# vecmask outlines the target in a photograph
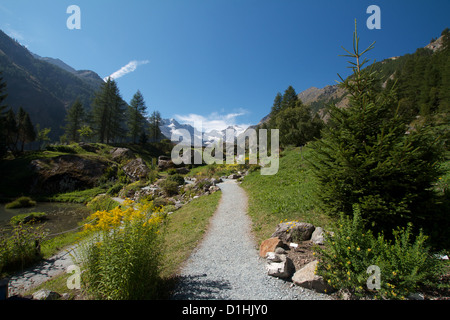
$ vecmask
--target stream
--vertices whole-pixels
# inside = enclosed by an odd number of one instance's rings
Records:
[[[0,233],[11,230],[11,227],[9,223],[10,219],[14,216],[25,213],[39,212],[43,212],[47,214],[47,220],[42,223],[34,224],[34,226],[42,226],[50,235],[63,232],[77,228],[80,222],[84,219],[89,216],[90,212],[88,208],[83,204],[63,203],[49,203],[45,202],[43,203],[37,203],[36,207],[15,209],[5,209],[5,204],[0,204]]]

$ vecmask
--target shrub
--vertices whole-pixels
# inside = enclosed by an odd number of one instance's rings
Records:
[[[121,183],[117,183],[108,189],[107,194],[108,195],[112,196],[116,196],[125,185]]]
[[[35,212],[31,213],[27,213],[18,215],[15,216],[10,219],[10,223],[13,225],[17,225],[21,223],[27,224],[30,223],[40,222],[46,219],[47,217],[46,213],[40,212]]]
[[[376,298],[403,299],[423,286],[436,286],[439,275],[444,272],[443,265],[440,261],[431,256],[429,249],[425,244],[426,238],[421,231],[416,238],[412,240],[410,227],[393,231],[394,240],[386,240],[382,233],[375,237],[370,230],[365,230],[360,217],[359,209],[355,207],[353,219],[342,217],[339,222],[338,230],[334,236],[328,236],[324,248],[318,248],[322,260],[319,264],[318,271],[330,285],[337,289],[347,289],[356,296],[372,295]],[[378,266],[381,271],[380,277],[381,283],[381,289],[374,291],[368,290],[367,283],[369,276],[367,272],[368,267],[373,265]]]
[[[168,196],[172,196],[178,194],[178,190],[179,184],[178,182],[167,179],[162,182],[161,182],[160,186],[165,194]]]
[[[5,205],[5,208],[8,209],[14,209],[21,208],[34,207],[36,204],[37,203],[30,198],[28,197],[21,197]]]
[[[179,174],[174,174],[169,176],[168,176],[166,180],[170,181],[174,181],[175,182],[179,185],[184,185],[185,181],[183,176]]]
[[[0,274],[3,272],[13,272],[21,270],[35,262],[41,258],[40,245],[45,236],[45,232],[40,228],[27,227],[22,224],[18,224],[14,228],[11,236],[7,237],[4,235],[0,235]]]
[[[108,211],[113,209],[119,205],[119,203],[118,202],[113,200],[110,196],[106,195],[99,195],[94,198],[94,199],[87,203],[87,207],[91,210],[95,212],[98,211],[104,211],[104,210]]]
[[[167,172],[169,176],[177,174],[177,172],[175,168],[169,168],[167,171]]]
[[[163,250],[161,232],[165,216],[161,214],[159,209],[154,208],[153,203],[139,204],[129,201],[124,204],[126,208],[117,207],[113,210],[96,212],[89,219],[90,223],[85,226],[86,232],[92,232],[92,238],[83,245],[78,259],[83,267],[82,281],[88,291],[95,299],[124,300],[150,299],[156,296],[160,267],[161,255]]]

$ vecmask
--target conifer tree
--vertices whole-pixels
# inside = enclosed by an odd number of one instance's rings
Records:
[[[94,134],[96,135],[101,143],[110,143],[114,141],[118,138],[124,136],[124,130],[122,126],[124,118],[124,114],[125,110],[123,101],[120,94],[117,84],[113,79],[109,78],[102,86],[100,90],[97,94],[94,100],[92,112],[92,121]]]
[[[155,142],[159,140],[161,138],[162,134],[160,128],[161,120],[161,116],[159,112],[160,111],[154,111],[151,115],[149,119],[149,131],[151,140]]]
[[[282,110],[287,108],[291,108],[295,107],[298,100],[298,98],[297,94],[295,90],[292,86],[289,86],[285,91],[282,100],[280,110]]]
[[[142,135],[144,131],[145,120],[145,116],[147,108],[142,93],[138,90],[131,100],[130,105],[128,109],[128,119],[127,123],[129,131],[129,134],[132,139],[133,143],[136,143],[137,141]]]
[[[65,121],[66,121],[65,132],[67,138],[70,142],[74,142],[78,143],[80,140],[80,135],[79,131],[82,127],[85,122],[85,111],[81,102],[78,98],[68,110]]]
[[[345,56],[355,59],[351,64],[353,76],[341,81],[341,86],[347,90],[350,96],[350,101],[347,108],[340,109],[334,105],[330,106],[330,121],[322,132],[322,138],[312,144],[313,154],[310,164],[319,183],[318,196],[326,212],[332,215],[346,214],[352,217],[354,205],[358,205],[363,219],[376,231],[385,231],[387,235],[396,227],[411,223],[420,228],[430,211],[428,205],[434,199],[431,187],[440,175],[439,168],[436,164],[442,157],[442,140],[435,136],[429,127],[423,126],[409,127],[409,122],[398,113],[395,89],[378,93],[375,87],[378,82],[377,75],[372,68],[363,68],[368,61],[362,56],[373,48],[373,44],[361,53],[359,49],[359,40],[355,26],[352,52]]]

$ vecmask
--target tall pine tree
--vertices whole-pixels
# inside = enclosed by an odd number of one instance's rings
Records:
[[[149,118],[149,129],[150,137],[151,141],[156,142],[162,137],[162,134],[160,129],[161,117],[160,113],[158,111],[154,111]]]
[[[92,112],[92,122],[94,134],[96,135],[101,143],[111,143],[124,135],[124,130],[122,125],[124,121],[125,106],[120,94],[117,84],[113,79],[109,78],[102,86],[100,90],[97,94],[94,100]]]
[[[127,125],[129,130],[129,134],[134,144],[140,138],[144,132],[145,116],[147,109],[142,93],[138,90],[131,100],[128,110]]]
[[[81,102],[78,98],[68,110],[65,120],[66,122],[65,133],[69,142],[74,142],[78,143],[80,140],[80,135],[79,131],[85,123],[85,111]]]

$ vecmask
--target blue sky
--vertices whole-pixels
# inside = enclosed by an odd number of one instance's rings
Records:
[[[291,84],[298,93],[313,86],[318,87],[334,84],[338,73],[348,75],[346,59],[338,56],[344,53],[341,46],[351,49],[355,18],[358,22],[362,47],[376,41],[376,45],[369,58],[379,60],[412,52],[428,44],[431,38],[440,36],[443,29],[450,26],[450,0],[415,1],[353,0],[159,0],[35,0],[0,0],[0,28],[26,46],[33,52],[45,57],[59,58],[76,69],[91,69],[104,78],[124,69],[117,81],[124,99],[129,102],[138,88],[144,95],[149,111],[159,110],[164,118],[174,117],[180,120],[201,119],[206,125],[255,124],[268,113],[277,92],[282,92]],[[81,8],[81,30],[69,30],[65,24],[70,15],[66,13],[67,7],[74,4]],[[365,12],[370,5],[378,5],[381,10],[381,30],[369,30],[365,24],[370,15]]]

